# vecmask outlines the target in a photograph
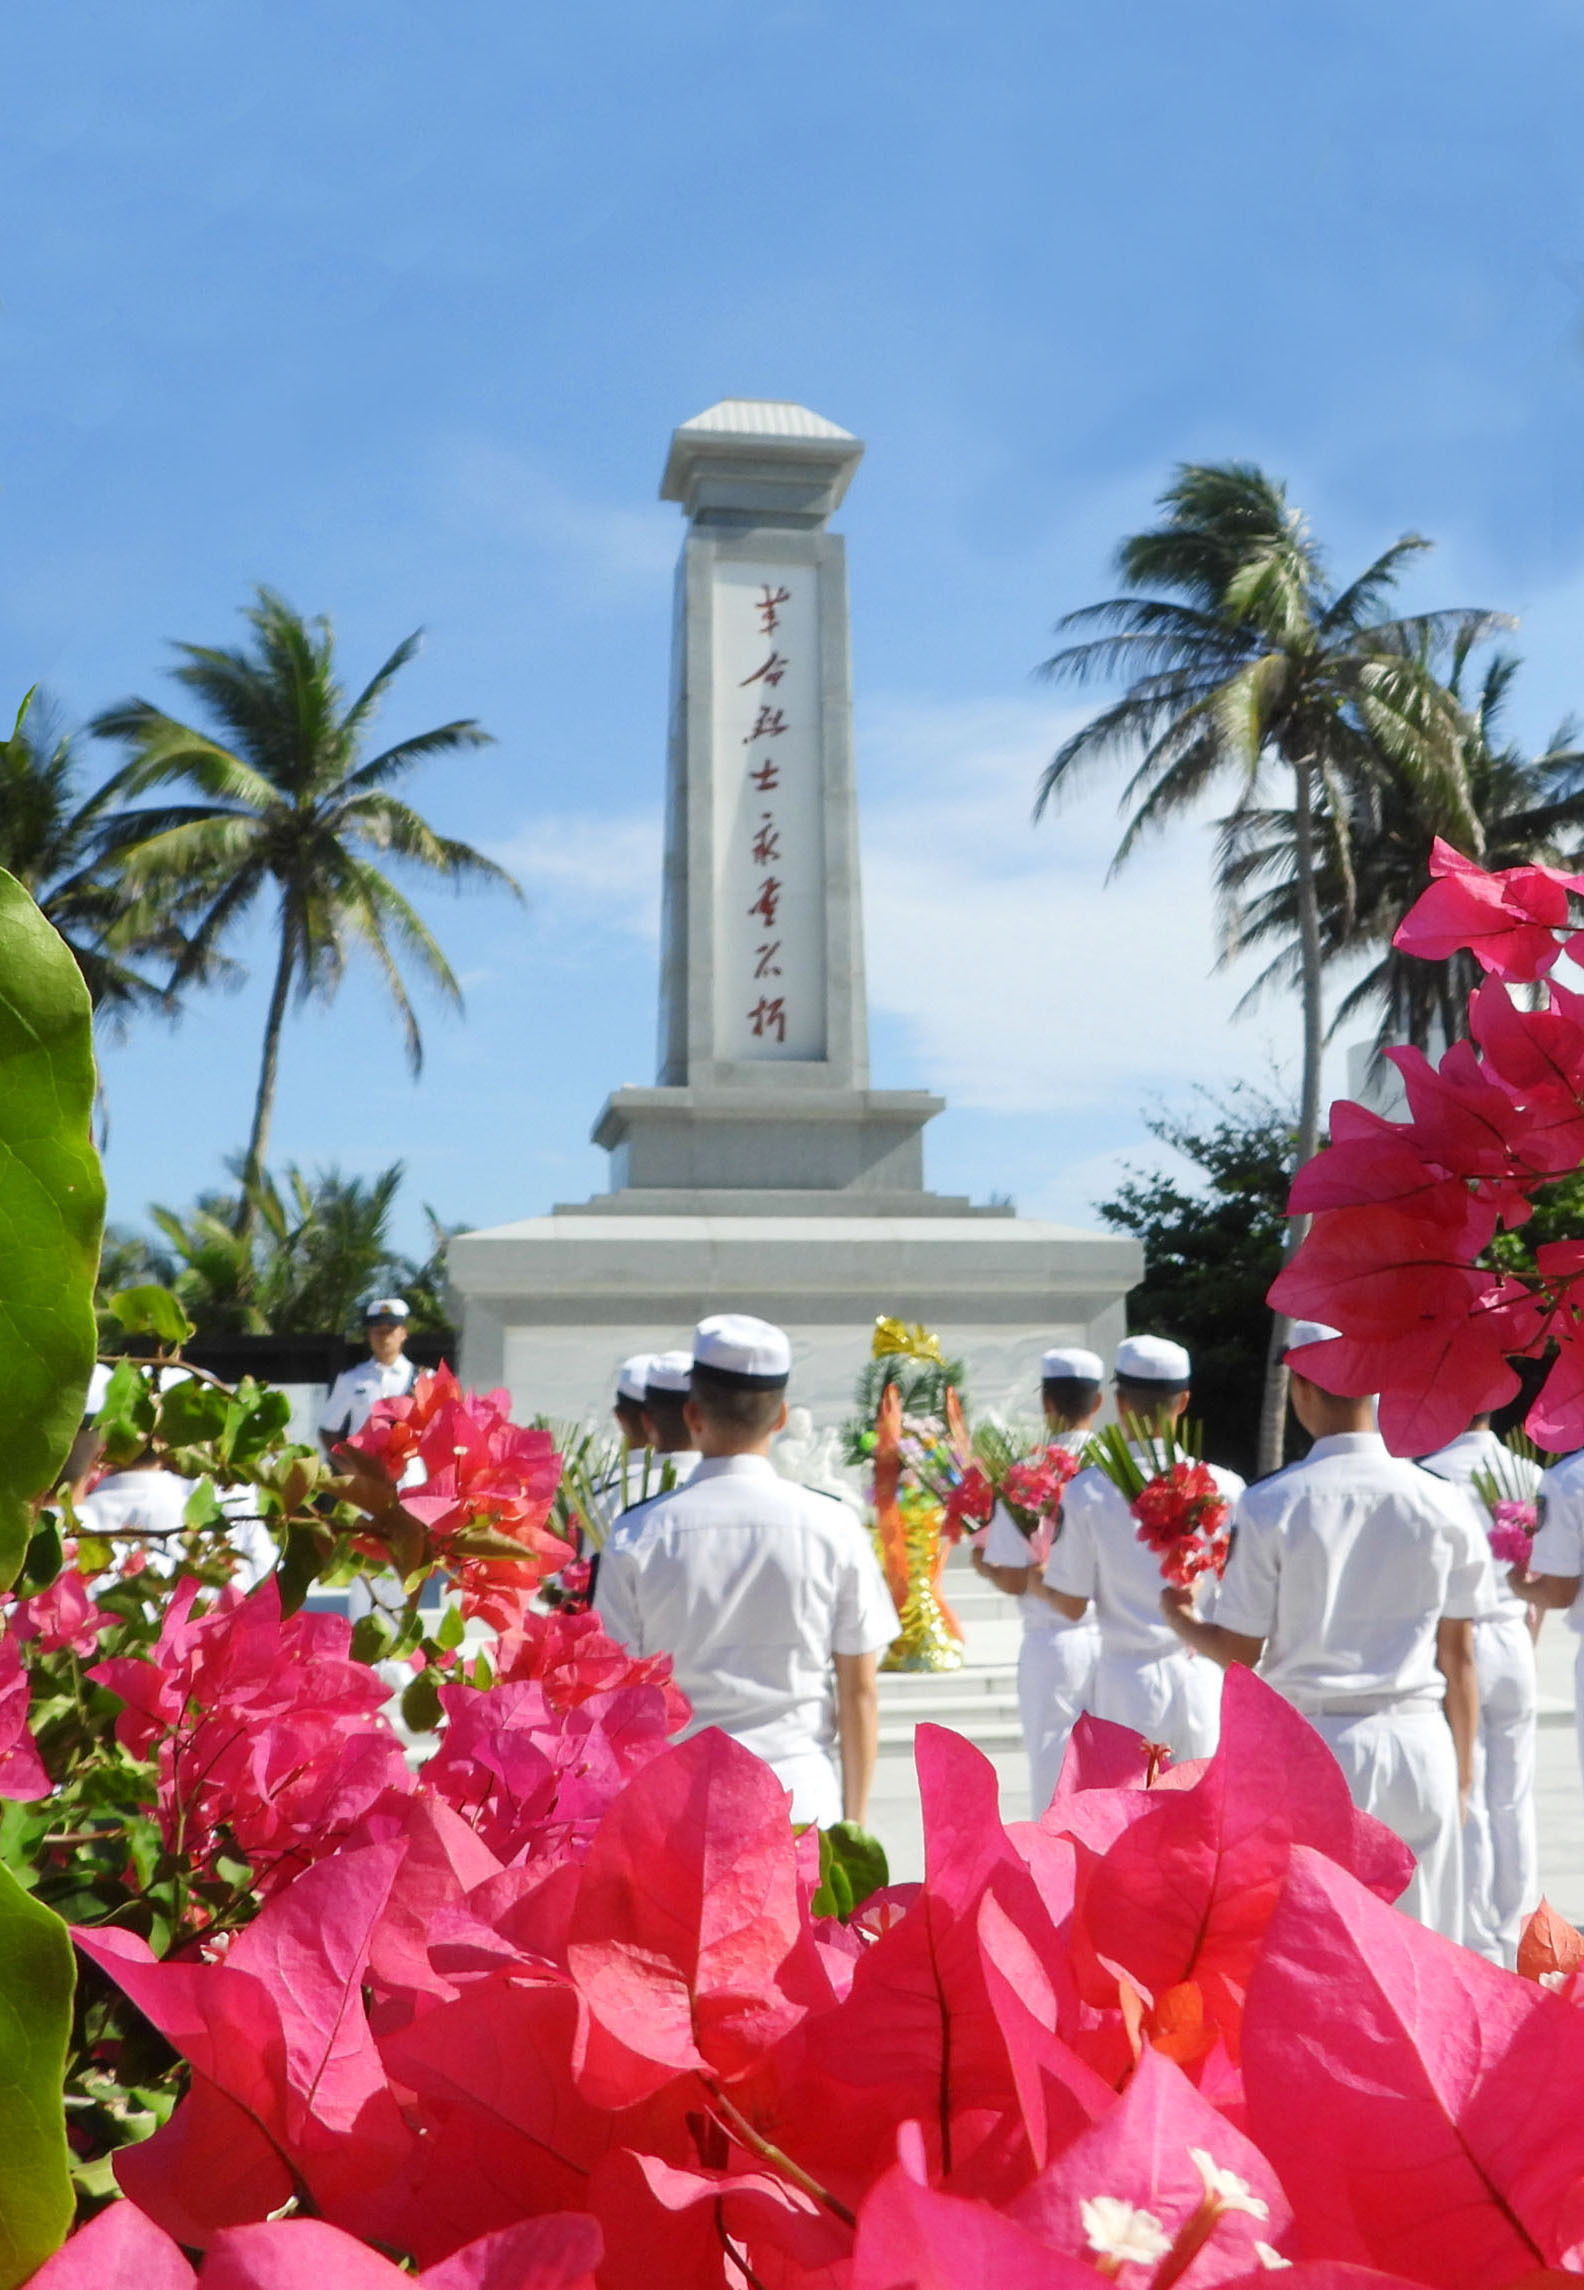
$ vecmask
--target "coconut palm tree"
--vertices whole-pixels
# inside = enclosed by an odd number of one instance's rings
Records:
[[[243,1236],[255,1221],[274,1100],[281,1038],[288,1001],[333,998],[355,949],[371,957],[399,1014],[411,1070],[422,1067],[422,1037],[401,965],[405,958],[459,1008],[461,990],[435,938],[378,861],[392,858],[458,886],[474,881],[522,894],[509,874],[468,844],[442,836],[389,789],[423,762],[487,744],[488,736],[473,719],[452,721],[365,756],[372,720],[395,678],[420,647],[418,633],[401,642],[349,705],[338,678],[329,620],[306,622],[281,598],[262,586],[245,612],[253,641],[240,650],[179,645],[175,679],[198,698],[217,728],[213,735],[136,697],[101,713],[91,729],[130,751],[105,793],[120,802],[159,787],[187,787],[199,798],[123,813],[114,847],[138,887],[172,886],[191,917],[189,950],[172,970],[173,992],[228,942],[261,896],[273,901],[277,951],[257,1088],[236,1213]]]
[[[1436,1033],[1448,1043],[1467,1033],[1467,996],[1478,979],[1472,956],[1461,952],[1439,963],[1397,952],[1391,941],[1406,912],[1427,887],[1433,839],[1457,840],[1455,822],[1443,816],[1430,789],[1379,756],[1369,774],[1345,790],[1349,814],[1338,822],[1325,798],[1317,824],[1317,884],[1323,964],[1372,955],[1375,959],[1337,1005],[1327,1039],[1371,1009],[1380,1017],[1376,1052],[1395,1041],[1428,1050]],[[1501,737],[1500,722],[1520,661],[1500,652],[1489,661],[1466,719],[1464,761],[1470,801],[1481,830],[1484,863],[1496,869],[1532,863],[1575,868],[1584,845],[1584,754],[1574,722],[1560,724],[1543,753],[1531,758]],[[1223,903],[1226,961],[1249,948],[1276,948],[1239,1007],[1250,1007],[1270,985],[1295,982],[1299,967],[1293,855],[1295,824],[1291,810],[1245,808],[1220,822],[1216,872]],[[1448,687],[1461,697],[1467,655],[1455,659]]]
[[[105,856],[105,840],[115,823],[114,799],[106,787],[84,796],[78,752],[56,717],[33,690],[24,698],[9,738],[0,742],[0,866],[21,882],[71,949],[101,1019],[118,1028],[138,1010],[174,1010],[166,989],[139,965],[146,963],[177,964],[187,950],[168,903],[135,895],[122,870]]]
[[[1065,743],[1041,776],[1036,817],[1090,767],[1132,759],[1120,806],[1131,814],[1112,866],[1121,866],[1143,838],[1202,799],[1213,784],[1234,780],[1242,807],[1256,802],[1274,769],[1291,775],[1303,1049],[1297,1151],[1301,1163],[1318,1145],[1324,1028],[1316,818],[1327,792],[1338,821],[1348,816],[1343,790],[1381,753],[1435,793],[1463,848],[1479,850],[1479,835],[1464,779],[1462,711],[1428,664],[1448,646],[1489,633],[1494,616],[1469,610],[1386,618],[1385,607],[1405,565],[1429,544],[1405,534],[1344,588],[1334,587],[1306,522],[1279,483],[1251,464],[1182,465],[1160,499],[1163,522],[1122,542],[1116,562],[1127,593],[1065,616],[1060,629],[1093,631],[1044,662],[1043,674],[1068,683],[1125,680],[1126,691]],[[1278,1361],[1286,1330],[1275,1326],[1261,1450],[1266,1469],[1280,1459],[1286,1398]]]

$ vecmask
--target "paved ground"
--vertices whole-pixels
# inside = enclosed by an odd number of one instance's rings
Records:
[[[964,1626],[968,1661],[963,1671],[939,1676],[888,1675],[881,1680],[881,1751],[870,1821],[886,1846],[894,1879],[922,1876],[922,1835],[912,1761],[914,1724],[927,1719],[955,1726],[991,1756],[1000,1776],[1005,1817],[1022,1818],[1029,1812],[1027,1767],[1017,1713],[1015,1673],[1021,1628],[1012,1602],[973,1575],[965,1560],[954,1556],[947,1575],[948,1596]],[[1542,1884],[1554,1907],[1584,1926],[1584,1798],[1573,1721],[1573,1636],[1555,1615],[1546,1622],[1540,1643],[1541,1717],[1538,1735],[1537,1794]]]

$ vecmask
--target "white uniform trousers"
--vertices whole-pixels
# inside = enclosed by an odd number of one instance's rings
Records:
[[[1029,1764],[1032,1817],[1038,1820],[1054,1793],[1069,1739],[1079,1715],[1091,1705],[1094,1674],[1099,1651],[1099,1632],[1087,1621],[1064,1628],[1025,1628],[1018,1663],[1018,1692],[1021,1722]]]
[[[1222,1672],[1215,1663],[1181,1649],[1155,1658],[1105,1646],[1104,1637],[1095,1670],[1092,1706],[1095,1716],[1132,1728],[1150,1742],[1164,1743],[1178,1763],[1211,1756],[1218,1742]]]
[[[805,1751],[766,1760],[780,1783],[792,1796],[790,1818],[795,1826],[813,1824],[821,1828],[831,1827],[843,1818],[841,1781],[832,1759],[815,1745]]]
[[[1479,1725],[1469,1813],[1463,1831],[1465,1941],[1482,1956],[1514,1970],[1524,1921],[1538,1904],[1540,1889],[1535,1809],[1533,1799],[1537,1689],[1534,1647],[1524,1613],[1505,1612],[1477,1621],[1474,1634],[1479,1696]]]
[[[1340,1712],[1304,1713],[1337,1757],[1356,1806],[1383,1822],[1413,1851],[1417,1864],[1413,1878],[1397,1905],[1416,1920],[1456,1942],[1463,1937],[1463,1879],[1457,1758],[1450,1728],[1440,1705],[1426,1702],[1352,1716]]]

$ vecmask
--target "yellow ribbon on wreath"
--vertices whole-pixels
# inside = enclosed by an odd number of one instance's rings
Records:
[[[872,1358],[908,1357],[941,1365],[945,1364],[939,1339],[919,1322],[909,1326],[897,1317],[877,1316],[872,1344]]]

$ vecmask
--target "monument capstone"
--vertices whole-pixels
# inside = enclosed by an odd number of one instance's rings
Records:
[[[873,1090],[869,1080],[845,545],[828,527],[865,448],[849,433],[798,404],[727,399],[674,432],[660,492],[688,516],[677,581],[667,782],[657,1083],[613,1091],[592,1131],[611,1156],[611,1190],[577,1206],[455,1238],[449,1256],[468,1382],[509,1387],[519,1408],[578,1418],[602,1411],[621,1355],[682,1343],[708,1310],[748,1309],[787,1326],[795,1344],[795,1395],[822,1422],[846,1413],[877,1313],[926,1321],[967,1364],[975,1403],[1030,1411],[1041,1348],[1064,1338],[1104,1348],[1123,1332],[1122,1298],[1142,1269],[1133,1241],[1025,1219],[924,1188],[923,1131],[945,1102],[923,1091]]]

